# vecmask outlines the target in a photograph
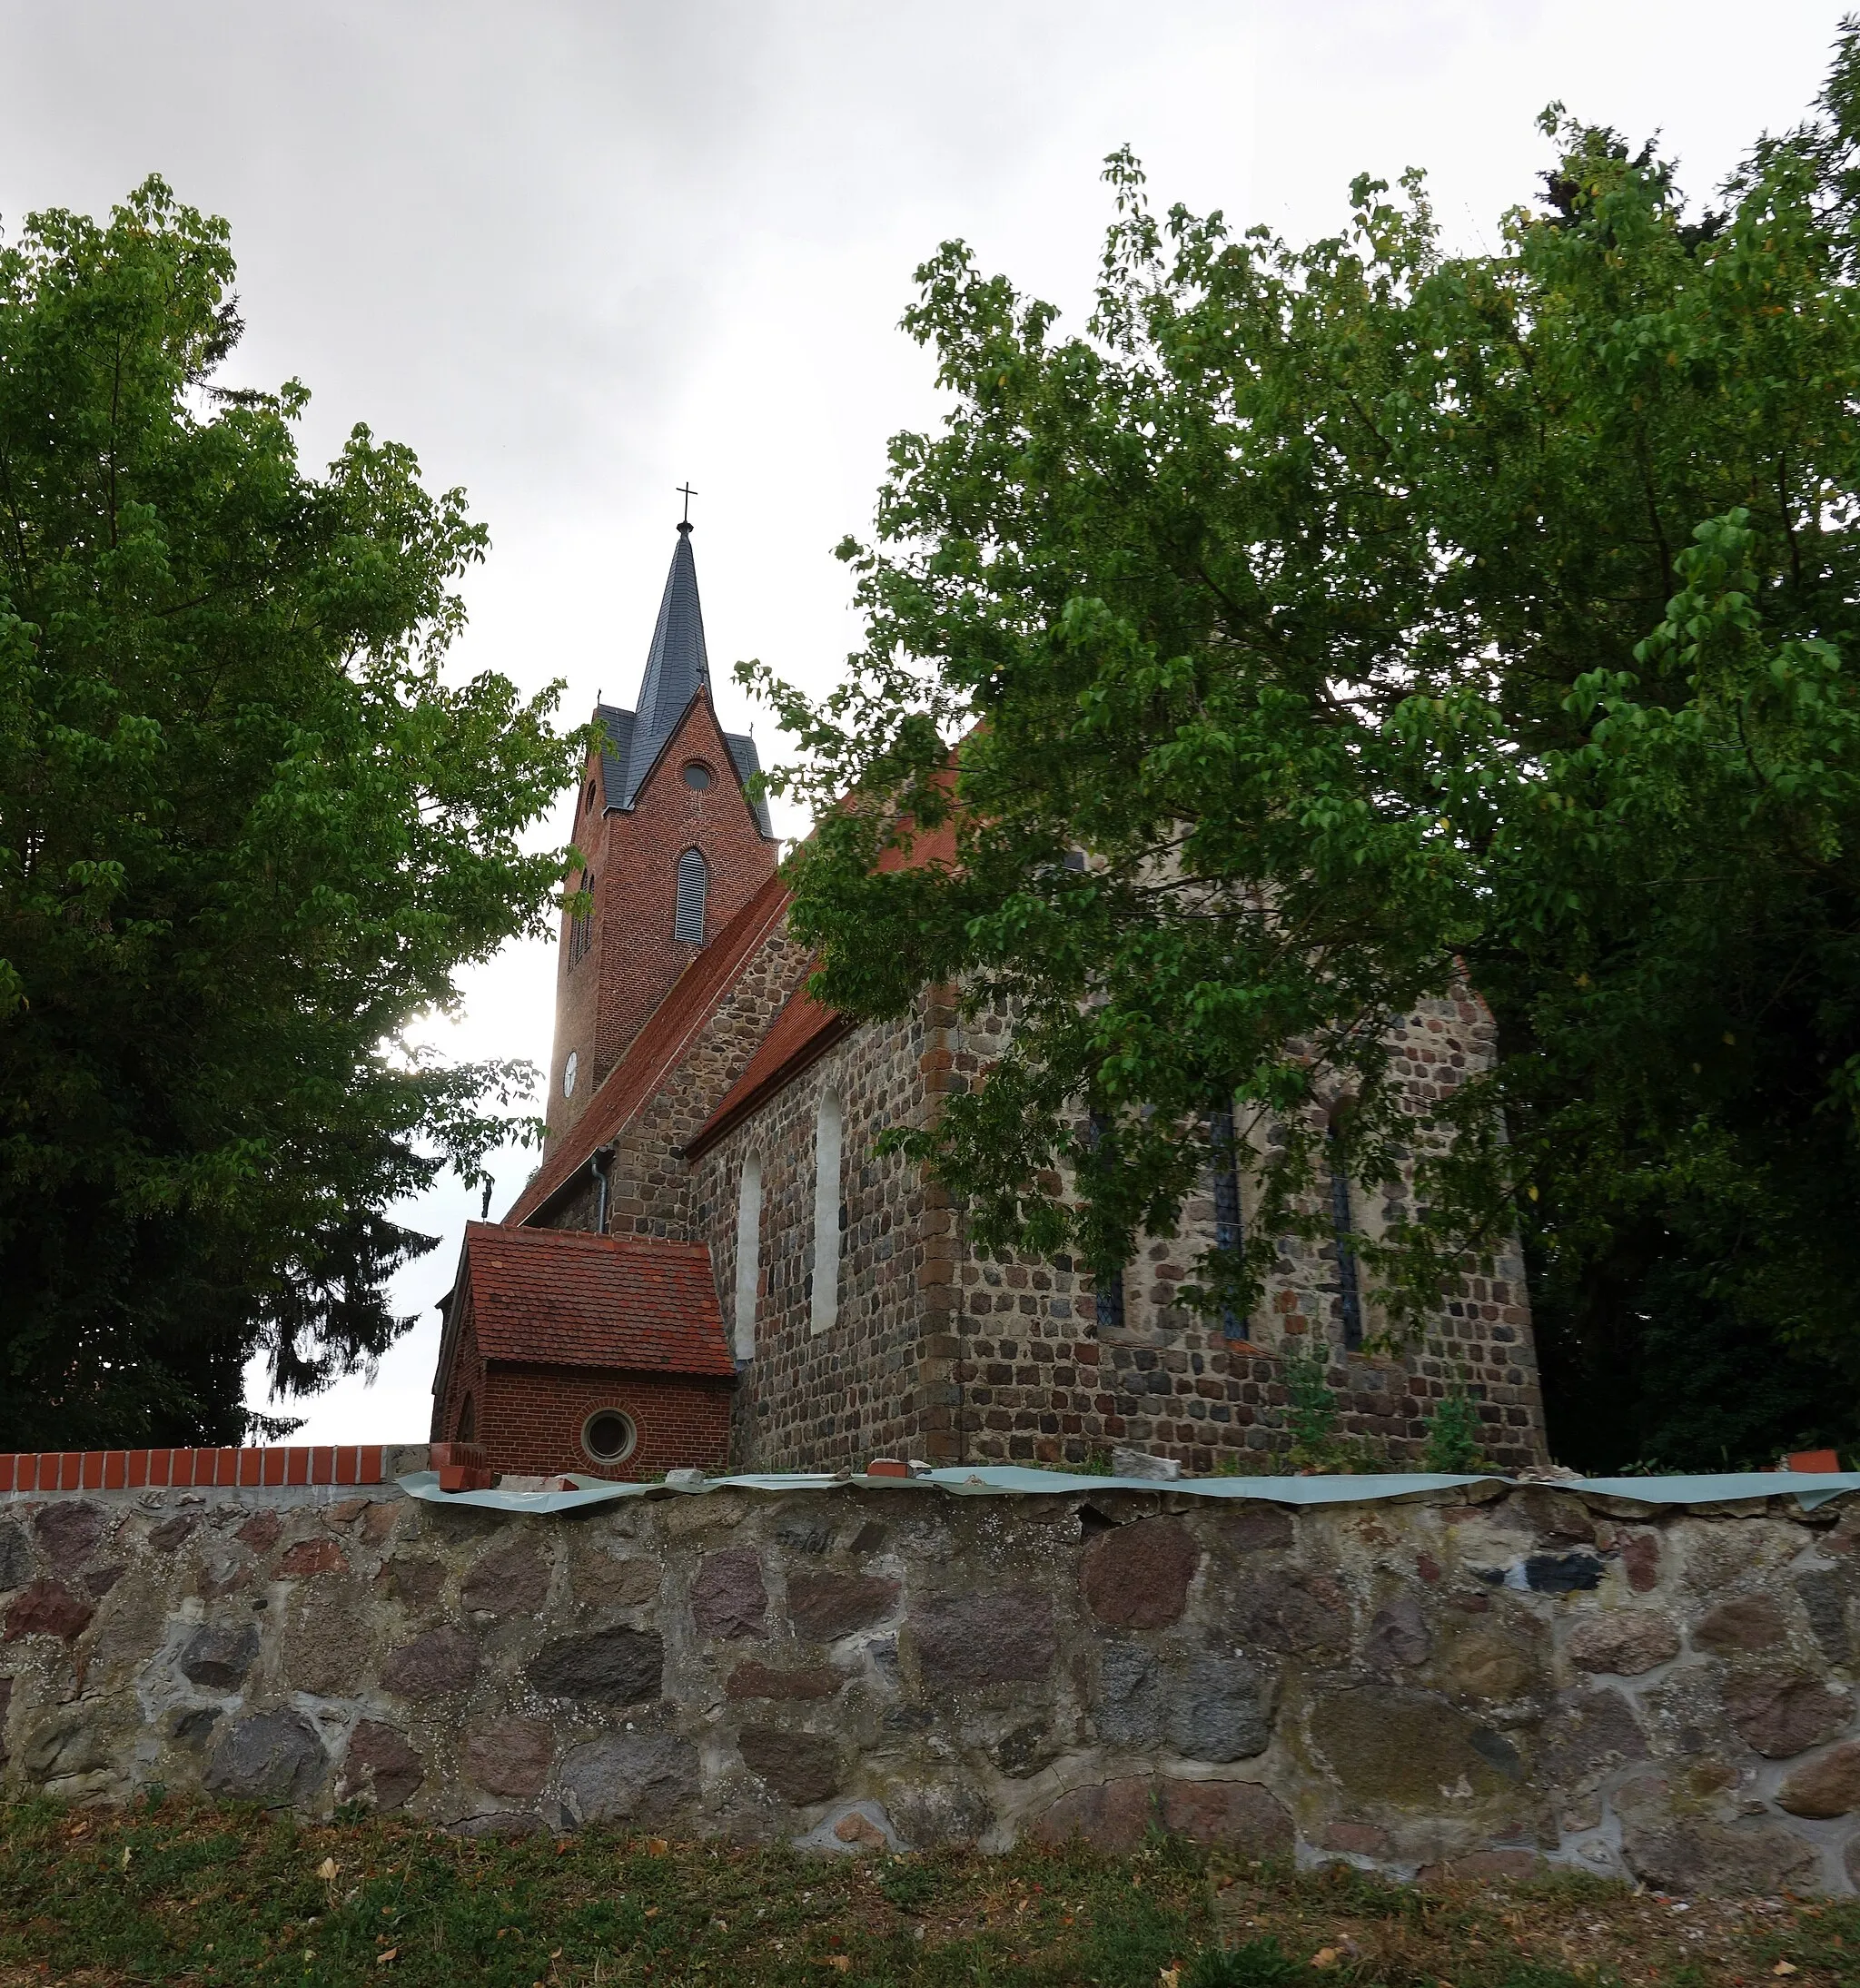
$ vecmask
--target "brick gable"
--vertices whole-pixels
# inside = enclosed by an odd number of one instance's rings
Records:
[[[708,870],[704,945],[713,941],[776,875],[778,845],[763,831],[707,692],[701,687],[655,758],[627,810],[608,806],[599,754],[584,768],[576,838],[592,875],[594,908],[585,952],[573,944],[573,921],[564,914],[559,946],[556,1026],[547,1108],[548,1140],[550,1149],[578,1123],[601,1083],[705,946],[674,938],[678,861],[686,849],[698,849]],[[695,763],[708,770],[711,784],[700,788],[686,784],[685,768]],[[575,1092],[563,1096],[563,1074],[571,1052],[578,1063]]]

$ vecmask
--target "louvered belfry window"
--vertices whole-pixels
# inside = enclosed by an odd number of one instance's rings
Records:
[[[590,897],[590,910],[571,917],[569,942],[569,964],[573,967],[590,950],[594,919],[591,905],[596,881],[591,873],[585,873],[579,889]]]
[[[707,889],[707,865],[698,849],[688,848],[679,856],[677,875],[677,898],[674,937],[677,942],[703,945],[705,937],[706,904]]]

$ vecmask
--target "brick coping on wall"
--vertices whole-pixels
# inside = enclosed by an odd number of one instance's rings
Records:
[[[401,1468],[408,1446],[337,1446],[129,1449],[0,1454],[0,1493],[130,1489],[151,1488],[244,1488],[377,1485],[389,1480],[383,1468],[384,1450],[394,1450]]]
[[[486,1458],[475,1445],[390,1444],[0,1453],[0,1494],[182,1488],[361,1487],[389,1484],[408,1471],[458,1461],[485,1465]],[[1788,1454],[1776,1468],[1780,1472],[1818,1474],[1839,1472],[1839,1459],[1833,1449]],[[887,1478],[909,1475],[909,1466],[878,1459],[869,1474]],[[1555,1490],[1594,1490],[1596,1486],[1580,1479],[1542,1481],[1541,1488]],[[1184,1489],[1194,1481],[1158,1479],[1156,1489]],[[1489,1481],[1529,1482],[1492,1475]]]

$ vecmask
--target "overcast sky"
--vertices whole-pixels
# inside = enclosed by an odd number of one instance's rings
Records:
[[[1452,244],[1493,243],[1500,212],[1529,196],[1549,154],[1532,121],[1549,99],[1639,139],[1659,129],[1689,189],[1708,191],[1760,130],[1795,123],[1816,90],[1842,5],[1805,0],[1180,0],[691,1],[184,5],[177,0],[0,0],[0,226],[49,204],[101,213],[150,172],[232,223],[247,335],[234,370],[254,384],[298,377],[313,391],[304,448],[321,462],[357,420],[416,449],[433,484],[462,484],[493,536],[490,563],[471,579],[460,668],[497,668],[528,688],[563,678],[568,716],[635,695],[678,513],[672,486],[689,480],[711,659],[726,721],[755,723],[767,760],[780,745],[727,680],[728,665],[750,655],[823,686],[856,639],[833,544],[866,526],[889,433],[935,419],[926,358],[896,330],[916,262],[948,236],[1073,313],[1088,296],[1107,208],[1098,163],[1124,141],[1145,161],[1153,195],[1304,237],[1337,227],[1352,175],[1424,167]],[[450,1185],[409,1214],[444,1241],[397,1286],[420,1321],[367,1388],[357,1379],[312,1404],[304,1440],[419,1439],[428,1426],[437,1296],[450,1285],[468,1198]],[[468,978],[460,1020],[430,1032],[451,1053],[549,1058],[554,966],[549,948],[526,946]],[[498,1206],[512,1199],[534,1157],[512,1153],[500,1165]]]

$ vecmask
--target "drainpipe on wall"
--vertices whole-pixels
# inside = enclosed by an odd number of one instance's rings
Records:
[[[595,1232],[603,1236],[607,1233],[609,1207],[609,1175],[615,1154],[615,1145],[611,1143],[595,1150],[589,1162],[597,1183],[598,1196]]]

